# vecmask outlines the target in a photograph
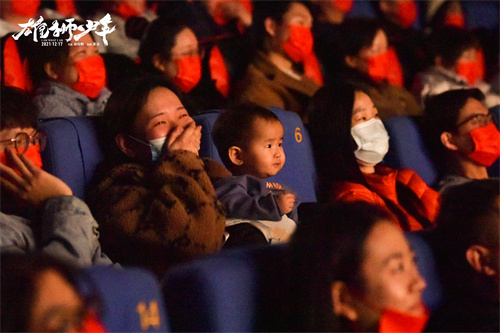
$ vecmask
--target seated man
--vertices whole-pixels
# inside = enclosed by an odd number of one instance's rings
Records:
[[[438,192],[443,193],[448,187],[470,181],[472,179],[488,179],[487,167],[491,166],[500,156],[500,134],[492,120],[493,116],[483,104],[484,94],[478,89],[461,89],[448,91],[430,98],[425,106],[428,146],[441,175],[442,179],[438,185]]]
[[[0,138],[0,178],[2,194],[0,217],[0,252],[21,252],[25,253],[37,251],[83,266],[94,264],[111,264],[111,260],[102,253],[99,241],[98,225],[85,202],[72,195],[72,190],[61,180],[41,169],[42,164],[40,150],[44,146],[45,138],[35,130],[38,113],[28,97],[21,90],[11,87],[1,87],[2,104]]]
[[[426,330],[432,332],[499,332],[499,257],[500,181],[496,179],[485,179],[470,182],[454,187],[453,191],[447,191],[443,197],[442,209],[437,221],[437,227],[431,235],[438,267],[444,287],[444,303],[433,315]]]

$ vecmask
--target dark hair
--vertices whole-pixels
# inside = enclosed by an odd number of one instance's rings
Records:
[[[436,221],[437,226],[431,242],[435,247],[436,263],[442,280],[445,287],[444,291],[447,296],[456,297],[457,290],[462,290],[466,293],[490,295],[492,299],[498,299],[498,281],[477,272],[469,263],[466,256],[467,250],[471,245],[480,245],[488,248],[492,251],[498,251],[499,239],[500,208],[498,204],[500,193],[500,179],[472,180],[462,185],[458,185],[444,192],[440,212]]]
[[[45,71],[45,65],[51,63],[58,67],[63,67],[67,64],[69,53],[69,45],[66,41],[70,36],[68,30],[60,35],[57,39],[62,42],[60,46],[59,43],[49,43],[49,45],[45,45],[39,41],[40,42],[29,41],[29,51],[27,55],[29,63],[30,75],[34,85],[34,87],[38,87],[43,81],[50,79]],[[62,19],[57,20],[44,20],[42,24],[46,24],[49,28],[55,21],[60,26],[68,24]],[[80,21],[74,21],[73,24],[81,25],[85,25],[85,23]],[[93,39],[92,33],[88,35]]]
[[[178,95],[176,87],[170,82],[164,78],[153,76],[145,76],[133,80],[121,86],[115,91],[111,95],[106,105],[103,116],[105,131],[104,141],[107,145],[106,148],[114,157],[123,157],[124,154],[119,150],[115,143],[115,137],[119,134],[130,134],[136,117],[142,109],[149,95],[153,89],[160,87],[166,88]]]
[[[441,210],[436,221],[436,232],[440,241],[439,242],[447,256],[450,264],[455,264],[464,267],[468,264],[464,256],[466,249],[475,244],[490,247],[498,247],[499,243],[499,231],[498,226],[500,222],[499,215],[498,197],[500,196],[500,180],[497,178],[474,180],[461,185],[455,186],[451,189],[444,192],[442,198]]]
[[[471,32],[462,28],[452,27],[443,27],[433,32],[429,37],[428,46],[430,55],[433,59],[439,56],[442,60],[443,67],[448,68],[453,68],[463,53],[465,51],[472,48],[476,48],[479,46],[479,42]]]
[[[0,129],[2,130],[10,128],[17,128],[15,127],[27,128],[31,127],[36,128],[37,127],[38,113],[37,109],[26,92],[16,87],[2,86],[1,89],[1,114],[0,112],[1,124]]]
[[[436,165],[442,174],[446,173],[451,163],[449,152],[447,148],[442,145],[440,137],[443,132],[455,132],[460,111],[465,105],[470,97],[483,103],[485,96],[478,88],[473,89],[462,89],[452,90],[433,96],[427,98],[425,105],[424,127],[423,129],[427,147]]]
[[[355,92],[362,90],[345,83],[341,85],[323,86],[313,97],[309,106],[308,115],[309,122],[308,126],[312,142],[317,170],[317,192],[319,200],[324,202],[328,200],[333,183],[345,182],[358,183],[372,190],[361,171],[354,154],[357,147],[351,134],[351,123]],[[400,204],[425,227],[431,225],[428,219],[421,214],[422,208],[422,203],[414,192],[400,182],[396,182],[396,190]],[[408,220],[405,213],[393,202],[379,194],[387,206],[398,218],[405,230],[409,229]]]
[[[170,59],[171,55],[171,50],[175,45],[177,36],[180,32],[189,27],[186,25],[178,22],[163,18],[158,18],[152,22],[148,28],[139,48],[138,54],[141,60],[141,64],[146,71],[155,72],[157,71],[153,64],[153,57],[158,54],[165,59]]]
[[[343,81],[346,77],[353,82],[361,81],[365,85],[378,87],[380,85],[367,74],[346,65],[345,56],[358,56],[363,49],[371,46],[377,33],[384,30],[377,20],[368,18],[350,18],[344,20],[340,26],[340,36],[337,49],[331,51],[331,68],[327,69],[329,72],[334,73],[333,76]],[[342,72],[342,75],[337,74]]]
[[[35,253],[29,254],[7,253],[1,253],[1,332],[27,332],[32,308],[37,289],[36,284],[40,274],[48,270],[54,270],[58,273],[76,289],[77,281],[77,270],[71,266],[50,257]]]
[[[308,9],[310,5],[307,1],[293,0],[284,0],[282,1],[253,1],[254,6],[252,24],[250,28],[250,35],[255,47],[261,50],[265,50],[265,41],[268,35],[265,28],[265,21],[268,17],[275,21],[278,25],[282,23],[283,17],[290,8],[293,3],[303,3]]]
[[[382,26],[375,19],[365,18],[351,18],[343,21],[341,25],[341,36],[338,53],[344,58],[346,56],[356,56],[364,48],[371,46],[376,35],[379,30],[383,30]]]
[[[393,221],[385,212],[377,207],[361,202],[356,203],[337,205],[330,204],[322,206],[314,216],[314,220],[307,220],[300,224],[294,234],[290,243],[289,255],[290,273],[292,291],[291,295],[292,311],[293,330],[318,332],[319,331],[342,331],[342,320],[335,316],[332,303],[331,288],[334,281],[344,281],[348,287],[364,293],[366,284],[361,273],[361,269],[365,256],[365,242],[371,231],[376,224],[384,220]]]
[[[248,102],[236,105],[228,109],[219,116],[215,123],[212,131],[214,143],[225,166],[230,169],[234,166],[230,160],[228,155],[228,151],[231,146],[245,147],[245,144],[251,140],[253,127],[256,119],[261,119],[269,121],[279,121],[278,117],[271,111],[253,103]]]

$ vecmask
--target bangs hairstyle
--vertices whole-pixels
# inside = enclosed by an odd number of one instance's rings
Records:
[[[234,106],[225,111],[217,118],[212,131],[213,139],[222,161],[228,169],[233,165],[229,158],[228,151],[230,147],[235,146],[242,148],[252,139],[252,130],[256,119],[262,119],[270,122],[275,121],[280,122],[278,117],[271,111],[253,103],[242,103]]]
[[[342,38],[340,40],[338,52],[343,59],[346,56],[357,56],[362,49],[371,46],[376,35],[380,30],[383,31],[382,27],[376,20],[367,18],[353,18],[351,19],[347,19],[340,25]]]
[[[1,110],[0,114],[1,124],[1,130],[20,127],[21,128],[37,128],[38,113],[37,109],[26,92],[16,87],[2,86],[1,89]]]
[[[430,53],[433,61],[437,57],[441,57],[442,65],[446,68],[453,68],[461,56],[466,50],[479,47],[479,42],[472,33],[464,29],[455,27],[444,27],[437,30],[431,34],[428,41]]]

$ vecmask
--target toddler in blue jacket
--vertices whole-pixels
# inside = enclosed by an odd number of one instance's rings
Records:
[[[287,240],[297,220],[297,211],[298,201],[296,195],[282,184],[264,180],[279,173],[285,162],[285,154],[282,146],[284,130],[282,124],[274,113],[253,103],[244,103],[229,109],[219,116],[213,128],[213,137],[221,159],[233,176],[214,181],[214,186],[218,199],[225,205],[229,222],[241,223],[241,219],[256,220],[253,224],[264,233],[271,227],[271,234],[275,228],[282,229],[284,223],[290,226],[279,240]],[[278,240],[272,236],[266,235],[266,239]],[[259,228],[264,223],[267,228]]]

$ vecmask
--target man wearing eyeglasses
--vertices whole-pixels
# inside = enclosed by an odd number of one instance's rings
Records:
[[[441,175],[441,180],[438,185],[438,190],[442,193],[449,188],[469,181],[489,178],[488,167],[492,166],[498,159],[500,155],[500,134],[494,121],[494,117],[483,103],[485,96],[479,89],[460,89],[445,92],[429,98],[426,104],[426,124],[428,131],[429,147]]]
[[[42,163],[40,152],[44,147],[46,138],[35,130],[38,114],[37,110],[24,92],[14,87],[1,87],[2,104],[0,136],[0,171],[1,199],[0,224],[0,252],[24,252],[41,251],[46,254],[84,266],[92,264],[111,264],[110,259],[102,253],[98,239],[97,224],[85,202],[73,196],[72,190],[63,181],[41,169]]]

